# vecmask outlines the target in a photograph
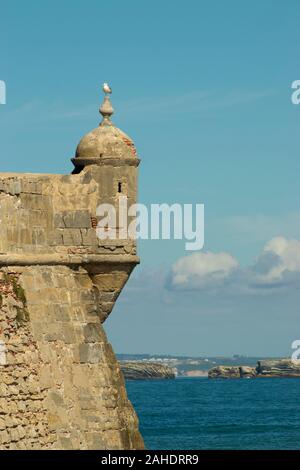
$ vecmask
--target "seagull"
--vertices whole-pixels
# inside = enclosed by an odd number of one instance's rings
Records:
[[[112,92],[112,90],[111,87],[107,84],[109,83],[104,83],[103,86],[103,90],[106,95],[109,94],[113,93]]]

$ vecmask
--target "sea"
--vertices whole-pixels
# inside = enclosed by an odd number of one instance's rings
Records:
[[[147,449],[159,450],[242,449],[300,449],[300,379],[286,378],[232,379],[185,378],[178,378],[174,380],[127,381],[126,386],[129,397],[139,417],[140,429]]]

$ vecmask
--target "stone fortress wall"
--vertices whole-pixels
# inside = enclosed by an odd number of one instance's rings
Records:
[[[97,206],[103,202],[117,205],[119,196],[127,196],[129,205],[136,201],[138,160],[133,142],[111,123],[110,117],[113,111],[107,95],[101,108],[103,120],[100,126],[83,138],[78,147],[74,163],[75,169],[72,175],[28,174],[0,174],[0,434],[0,449],[143,449],[143,441],[138,429],[138,419],[127,397],[123,378],[117,361],[103,329],[102,324],[110,313],[133,268],[138,262],[135,241],[129,239],[101,240],[96,236]]]

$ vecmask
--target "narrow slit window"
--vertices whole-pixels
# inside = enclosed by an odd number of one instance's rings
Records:
[[[118,193],[121,193],[122,191],[122,183],[120,182],[118,182]]]

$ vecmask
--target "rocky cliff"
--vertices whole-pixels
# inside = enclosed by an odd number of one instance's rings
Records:
[[[240,373],[240,377],[243,378],[248,378],[255,377],[257,372],[255,367],[244,366],[240,366],[239,369]]]
[[[238,367],[224,366],[216,366],[209,370],[208,375],[209,378],[240,378],[239,369]]]
[[[175,375],[174,370],[168,366],[161,364],[149,362],[138,362],[120,362],[121,370],[125,379],[132,380],[162,379],[174,379]]]
[[[267,377],[300,377],[300,363],[295,363],[290,359],[277,359],[275,360],[262,360],[257,362],[257,367],[241,366],[218,366],[209,370],[208,377],[211,378],[247,378],[254,377],[258,378]]]
[[[242,366],[217,366],[209,370],[208,375],[209,378],[243,378],[252,377],[256,376],[256,370],[254,367]]]
[[[264,360],[258,361],[257,372],[257,376],[266,377],[300,377],[300,363],[295,363],[290,359],[283,359],[279,360]]]

